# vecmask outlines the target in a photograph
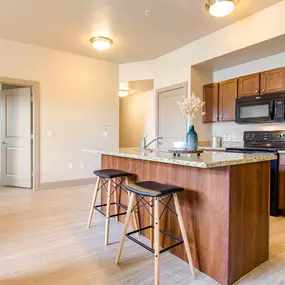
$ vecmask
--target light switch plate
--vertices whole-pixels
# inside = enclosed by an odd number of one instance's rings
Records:
[[[103,132],[103,136],[104,138],[108,138],[109,136],[109,130],[108,126],[105,126]]]

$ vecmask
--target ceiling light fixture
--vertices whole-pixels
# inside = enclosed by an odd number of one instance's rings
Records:
[[[92,37],[90,40],[90,41],[94,48],[101,51],[106,50],[112,46],[113,42],[110,38],[99,36],[97,37]]]
[[[205,7],[209,13],[213,16],[218,17],[222,17],[226,16],[232,12],[237,4],[238,4],[239,0],[207,0]]]
[[[129,95],[129,90],[127,89],[119,89],[119,97],[125,97]]]

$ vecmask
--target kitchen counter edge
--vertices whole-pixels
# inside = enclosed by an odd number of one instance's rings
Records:
[[[152,156],[140,154],[118,152],[97,150],[83,149],[82,152],[97,154],[113,156],[142,160],[158,162],[179,165],[192,167],[203,168],[211,168],[227,166],[244,164],[261,162],[275,160],[278,158],[274,155],[261,155],[249,154],[245,155],[245,158],[239,158],[232,160],[227,160],[226,156],[230,155],[233,157],[238,154],[232,153],[225,153],[225,157],[223,160],[210,162],[203,160],[203,155],[199,158],[195,157],[192,161],[190,157],[186,160],[182,158],[166,157],[156,156]],[[219,153],[221,155],[224,153]]]

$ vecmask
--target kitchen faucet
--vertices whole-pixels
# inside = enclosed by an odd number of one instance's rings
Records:
[[[154,139],[147,144],[146,141],[146,139],[148,135],[147,135],[142,139],[141,144],[141,151],[143,151],[147,150],[150,145],[154,142],[160,140],[164,139],[162,138],[164,137],[158,137]],[[157,142],[160,144],[162,144],[162,142]]]

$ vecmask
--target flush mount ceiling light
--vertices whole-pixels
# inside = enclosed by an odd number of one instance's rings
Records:
[[[129,95],[129,90],[127,89],[119,89],[119,97],[125,97]]]
[[[213,16],[218,17],[222,17],[226,16],[232,12],[237,4],[238,4],[239,0],[207,0],[205,7],[209,13]]]
[[[112,46],[113,42],[110,38],[99,36],[97,37],[92,37],[90,40],[90,41],[94,48],[101,51],[106,50]]]

